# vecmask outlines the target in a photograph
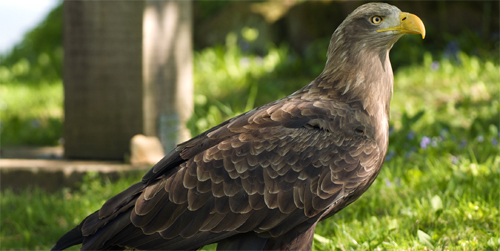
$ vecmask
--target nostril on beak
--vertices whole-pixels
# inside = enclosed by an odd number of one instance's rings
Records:
[[[404,21],[408,18],[406,17],[405,17],[401,20]]]

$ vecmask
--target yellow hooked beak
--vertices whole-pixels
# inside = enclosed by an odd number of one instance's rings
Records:
[[[408,34],[421,34],[423,39],[425,38],[425,28],[423,23],[421,19],[417,16],[406,12],[402,12],[399,16],[399,25],[398,25],[384,29],[377,30],[377,32],[392,31],[397,31],[401,33]]]

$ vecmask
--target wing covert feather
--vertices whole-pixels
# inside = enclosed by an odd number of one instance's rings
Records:
[[[166,195],[169,199],[167,203],[173,203],[178,207],[188,207],[183,211],[176,208],[164,224],[150,224],[146,232],[163,231],[161,236],[192,236],[201,231],[210,231],[215,233],[225,231],[240,231],[272,232],[273,228],[286,229],[279,224],[289,221],[287,217],[302,215],[298,221],[305,221],[320,214],[335,202],[353,192],[360,183],[365,181],[371,170],[363,166],[378,162],[373,153],[377,152],[374,140],[364,137],[347,137],[337,135],[333,132],[318,129],[267,127],[240,133],[222,140],[216,145],[193,157],[193,161],[183,163],[178,172],[171,176],[163,178],[170,186],[164,186]],[[191,223],[182,228],[176,223],[185,221],[199,210],[204,219],[196,224]],[[165,201],[161,192],[149,193],[155,195],[151,200]],[[277,119],[291,119],[282,113]],[[267,118],[251,117],[256,121],[263,121]],[[142,207],[135,213],[141,214]],[[243,124],[233,123],[233,127]],[[158,220],[163,217],[153,217]]]

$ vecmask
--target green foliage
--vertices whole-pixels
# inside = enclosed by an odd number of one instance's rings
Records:
[[[62,38],[63,27],[62,8],[62,3],[50,12],[46,18],[36,27],[25,35],[21,43],[17,44],[7,55],[0,55],[0,82],[11,82],[16,81],[36,83],[41,80],[48,81],[59,81],[62,77],[62,61],[63,57]]]
[[[316,250],[371,250],[375,249],[422,250],[426,247],[435,250],[496,250],[500,249],[499,214],[498,204],[500,197],[498,186],[500,179],[500,159],[497,146],[496,155],[492,155],[480,164],[467,148],[462,150],[458,161],[449,154],[433,156],[423,152],[409,157],[401,156],[396,157],[387,162],[379,176],[370,189],[355,203],[318,226],[316,234],[331,241],[328,245],[315,241]]]
[[[430,54],[425,54],[424,65],[404,68],[396,73],[395,78],[394,94],[391,106],[391,123],[394,133],[391,137],[391,144],[390,149],[396,154],[409,154],[419,148],[425,136],[431,145],[442,144],[444,148],[430,147],[430,154],[438,155],[448,153],[455,154],[468,145],[478,144],[472,148],[479,161],[483,161],[496,152],[496,148],[484,147],[488,144],[492,144],[498,140],[498,128],[500,124],[500,85],[499,65],[489,61],[482,61],[475,57],[470,57],[462,53],[458,55],[459,63],[445,58],[434,62]]]
[[[88,215],[99,209],[106,200],[125,189],[132,184],[140,180],[143,174],[135,173],[123,174],[121,178],[117,181],[113,182],[106,178],[99,178],[98,173],[92,172],[85,176],[80,189],[73,191],[69,189],[65,189],[52,193],[48,193],[40,189],[26,190],[16,194],[10,190],[5,190],[1,192],[0,203],[2,210],[0,217],[0,250],[49,250],[54,245],[58,238],[77,225]],[[74,247],[69,250],[77,250],[79,247]]]
[[[226,41],[226,46],[217,46],[205,49],[200,52],[195,52],[194,64],[195,72],[194,79],[195,91],[194,95],[195,107],[194,113],[187,125],[191,129],[192,135],[196,135],[238,114],[287,95],[300,88],[312,78],[305,77],[303,72],[293,70],[302,68],[304,62],[300,61],[295,53],[290,51],[289,47],[284,45],[279,47],[270,46],[267,56],[261,56],[243,53],[240,48],[236,46],[236,34],[228,34]]]
[[[199,0],[197,1],[193,1],[194,17],[194,18],[198,20],[198,22],[205,22],[211,18],[209,17],[211,17],[226,7],[232,2],[230,1],[221,1],[203,0]]]
[[[63,106],[63,86],[59,80],[54,82],[42,82],[35,84],[29,84],[14,82],[7,82],[0,84],[0,145],[56,145],[62,136]]]

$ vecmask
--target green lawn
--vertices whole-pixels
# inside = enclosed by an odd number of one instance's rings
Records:
[[[500,100],[500,68],[498,62],[460,54],[457,61],[444,59],[436,60],[426,53],[422,64],[399,68],[395,73],[394,95],[392,100],[390,149],[383,169],[371,188],[356,202],[317,227],[314,250],[500,250],[500,148],[499,142]],[[269,54],[263,57],[243,55],[237,50],[227,53],[214,47],[195,54],[196,111],[189,125],[192,132],[197,133],[221,122],[230,116],[288,94],[311,80],[314,72],[296,72],[287,73],[287,69],[301,69],[308,66],[290,57],[286,47],[272,48]],[[13,250],[26,249],[33,250],[50,248],[61,235],[80,222],[85,216],[99,208],[105,200],[140,179],[140,175],[127,176],[117,182],[97,178],[97,174],[89,174],[79,190],[62,190],[55,193],[47,193],[39,189],[22,191],[19,195],[7,190],[1,193],[0,249]],[[0,86],[2,141],[17,143],[20,139],[8,139],[9,123],[17,119],[22,127],[35,131],[19,137],[29,138],[42,128],[57,132],[62,120],[62,89],[60,83],[48,83],[35,87],[14,82]],[[58,137],[43,140],[47,142],[57,141]],[[51,119],[58,121],[54,130]]]
[[[56,145],[62,136],[63,110],[63,87],[61,81],[36,83],[12,82],[2,81],[0,88],[0,141],[1,145]]]

